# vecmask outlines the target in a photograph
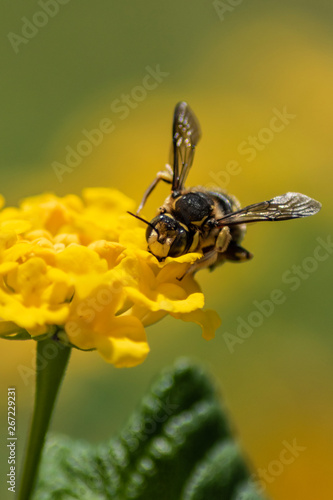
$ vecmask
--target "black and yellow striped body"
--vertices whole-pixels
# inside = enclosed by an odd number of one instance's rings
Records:
[[[236,198],[224,193],[216,191],[212,192],[203,187],[187,188],[180,193],[174,192],[166,199],[164,205],[159,209],[158,214],[151,222],[152,227],[147,227],[147,240],[149,250],[158,258],[162,260],[169,256],[176,257],[189,252],[202,251],[203,256],[212,254],[212,258],[203,266],[213,268],[227,260],[239,261],[251,258],[251,254],[243,249],[239,245],[245,233],[245,224],[222,229],[216,221],[227,214],[239,209],[240,205]]]

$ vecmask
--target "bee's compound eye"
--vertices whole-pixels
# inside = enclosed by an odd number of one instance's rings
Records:
[[[177,232],[177,235],[171,245],[169,253],[169,256],[173,257],[177,257],[183,255],[187,247],[187,243],[188,237],[187,233],[183,228],[179,228]]]
[[[152,220],[147,228],[146,237],[149,251],[159,259],[164,259],[168,256],[177,257],[184,254],[188,246],[188,233],[171,215],[161,214],[152,219]]]
[[[160,221],[160,217],[158,216],[154,218],[147,227],[146,232],[146,241],[148,242],[150,237],[155,236],[157,240],[157,238],[159,233],[157,228],[156,227]]]
[[[146,241],[148,241],[153,232],[155,232],[153,228],[154,227],[148,226],[147,225],[146,234]]]

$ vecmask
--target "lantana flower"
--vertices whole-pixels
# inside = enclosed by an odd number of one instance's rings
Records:
[[[3,208],[0,212],[0,329],[1,337],[21,339],[55,337],[72,346],[84,350],[97,349],[104,359],[118,367],[137,365],[145,359],[149,351],[145,327],[161,319],[168,314],[176,318],[197,323],[202,327],[203,337],[208,340],[213,337],[220,320],[215,312],[210,310],[204,311],[204,296],[192,274],[187,274],[181,279],[192,264],[201,257],[201,253],[190,253],[177,258],[168,257],[163,263],[147,251],[144,227],[126,212],[134,209],[134,202],[118,191],[104,188],[93,188],[84,190],[82,198],[74,195],[68,195],[61,198],[49,193],[25,199],[18,208],[13,207]]]

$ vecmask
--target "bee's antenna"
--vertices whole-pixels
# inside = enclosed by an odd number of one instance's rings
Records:
[[[158,237],[160,236],[159,232],[156,227],[154,227],[151,223],[139,216],[129,211],[126,212],[131,215],[141,221],[148,225],[150,227],[157,233]]]

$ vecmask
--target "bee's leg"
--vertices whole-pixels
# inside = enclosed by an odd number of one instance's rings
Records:
[[[216,250],[220,253],[222,253],[226,251],[232,238],[229,227],[228,226],[224,226],[219,233],[216,240],[216,247],[215,245]]]
[[[218,256],[218,251],[214,248],[206,253],[200,259],[190,266],[188,270],[179,278],[177,278],[179,281],[183,279],[186,275],[195,273],[196,272],[200,269],[209,267],[214,265]]]
[[[156,176],[156,177],[146,190],[144,194],[141,202],[137,210],[136,214],[138,215],[147,201],[147,199],[158,183],[161,180],[170,184],[172,183],[173,177],[173,173],[171,167],[167,163],[165,171],[159,171]]]
[[[223,252],[227,249],[232,237],[230,233],[229,227],[225,226],[220,231],[217,238],[215,247],[204,254],[203,257],[190,266],[186,273],[179,279],[182,279],[185,275],[194,273],[195,272],[202,268],[211,267],[215,264],[219,256]]]
[[[229,245],[224,255],[226,259],[231,261],[240,262],[252,259],[254,255],[239,245],[232,241]]]

